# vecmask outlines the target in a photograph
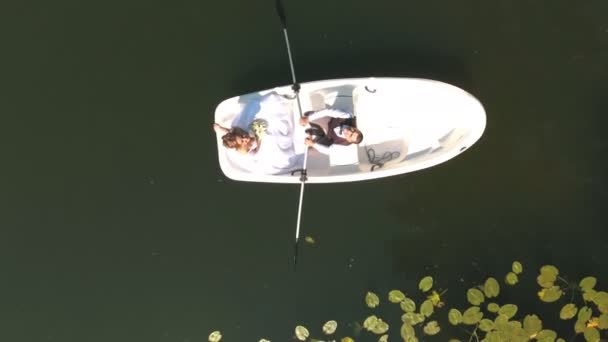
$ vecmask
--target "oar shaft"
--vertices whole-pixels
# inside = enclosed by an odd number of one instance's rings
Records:
[[[299,198],[299,202],[297,219],[296,232],[295,239],[296,237],[296,243],[298,242],[299,236],[301,219],[302,209],[303,200],[305,185],[305,181],[301,181],[300,193]],[[306,166],[308,153],[308,148],[306,148],[304,155],[304,170],[306,170]]]
[[[289,63],[290,61],[290,66],[293,84],[295,85],[297,84],[294,66],[293,60],[290,47],[288,35],[287,30],[286,28],[283,28],[283,31],[286,44],[287,48]]]

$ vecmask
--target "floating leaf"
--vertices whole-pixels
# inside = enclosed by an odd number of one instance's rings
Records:
[[[574,329],[577,334],[579,333],[583,333],[586,328],[586,322],[581,320],[577,320],[575,324]]]
[[[494,329],[494,322],[491,320],[487,319],[483,319],[481,321],[480,320],[479,329],[485,332],[488,332]]]
[[[560,318],[564,320],[570,319],[574,317],[576,314],[578,310],[575,304],[571,303],[564,305],[560,311]]]
[[[509,319],[507,316],[503,315],[497,315],[497,316],[494,321],[494,325],[495,325],[494,329],[497,330],[502,331],[506,331],[511,328],[510,327],[509,323]]]
[[[371,308],[374,308],[379,305],[380,301],[379,302],[379,298],[375,293],[371,292],[367,292],[365,299],[366,305]]]
[[[553,330],[545,329],[546,330],[542,330],[537,334],[536,338],[538,342],[554,342],[557,337],[557,333]]]
[[[422,278],[420,282],[419,283],[419,288],[422,292],[426,292],[430,290],[432,288],[433,284],[433,278],[430,276],[425,276],[427,277]]]
[[[500,291],[500,286],[498,282],[495,278],[489,277],[484,284],[483,292],[487,298],[491,298],[496,297],[499,295]]]
[[[577,319],[580,321],[586,322],[591,318],[592,314],[592,309],[586,306],[585,306],[581,308],[580,308]]]
[[[406,323],[413,326],[424,321],[426,317],[423,314],[411,312],[406,312],[408,313],[404,313],[401,317],[402,322]]]
[[[563,338],[559,338],[555,341],[558,342],[566,342]]]
[[[260,342],[271,342],[271,341],[264,338],[263,338],[258,341]]]
[[[388,334],[384,334],[386,335],[382,335],[379,339],[378,342],[388,342]]]
[[[304,341],[309,337],[309,333],[308,329],[303,326],[298,325],[295,329],[295,334],[298,340],[303,341]]]
[[[431,295],[427,296],[427,300],[428,299],[432,302],[433,306],[443,307],[443,303],[441,301],[439,293],[436,291],[432,291]]]
[[[404,341],[408,341],[412,338],[415,337],[415,333],[414,328],[410,325],[406,323],[402,323],[404,324],[401,326],[400,332],[401,336]]]
[[[554,302],[556,301],[562,296],[563,292],[559,286],[551,286],[553,287],[542,289],[544,290],[539,291],[538,295],[540,299],[544,302]]]
[[[341,340],[341,342],[354,342],[354,339],[350,337],[346,336],[347,337],[343,337]]]
[[[551,265],[545,265],[541,267],[540,272],[541,274],[545,274],[556,278],[559,273],[558,269],[555,266]]]
[[[425,334],[430,335],[436,335],[440,330],[440,328],[437,322],[438,321],[430,321],[424,326],[423,330]]]
[[[594,290],[592,289],[588,289],[583,291],[583,299],[588,302],[593,302],[598,293]]]
[[[457,325],[461,323],[462,321],[462,315],[460,311],[456,309],[450,309],[448,315],[449,322],[453,325]]]
[[[608,329],[608,314],[603,314],[599,316],[598,323],[598,328],[602,330],[604,330]]]
[[[523,269],[523,267],[521,263],[517,261],[514,261],[512,264],[512,272],[516,274],[518,274],[522,273]]]
[[[604,306],[608,305],[608,293],[603,291],[599,291],[601,292],[597,292],[593,298],[593,302],[599,307],[600,305],[604,305]]]
[[[480,313],[480,308],[476,306],[473,306],[469,308],[463,313],[462,321],[464,324],[471,325],[477,324],[483,317],[483,313],[481,311]]]
[[[467,299],[471,304],[476,306],[480,304],[484,301],[484,297],[483,293],[479,290],[475,288],[472,288],[467,291]]]
[[[406,297],[400,304],[401,309],[405,312],[413,312],[416,310],[416,306],[415,302],[411,299]]]
[[[428,317],[433,313],[434,309],[432,302],[429,300],[425,300],[422,304],[420,308],[420,313],[427,317]]]
[[[595,286],[597,282],[597,279],[594,277],[589,276],[584,278],[580,281],[579,286],[583,291],[585,291],[589,289],[593,289]]]
[[[209,342],[218,342],[221,340],[222,336],[220,331],[213,331],[209,336],[208,338]]]
[[[588,342],[596,342],[600,341],[600,334],[598,330],[594,328],[585,328],[584,333],[585,340]]]
[[[518,308],[516,305],[512,304],[506,304],[499,308],[498,314],[503,315],[510,319],[511,318],[517,313]]]
[[[380,319],[378,319],[375,325],[372,326],[369,330],[374,333],[380,335],[386,333],[389,329],[389,325],[385,322]]]
[[[542,330],[542,321],[535,315],[527,315],[524,319],[523,324],[523,328],[526,333],[529,337],[535,335]]]
[[[496,313],[499,311],[500,307],[497,303],[492,303],[494,302],[487,304],[487,309],[489,312]]]
[[[370,330],[372,326],[374,326],[378,321],[378,317],[374,316],[376,315],[372,315],[368,317],[367,317],[364,322],[363,325],[364,328],[368,330]]]
[[[305,242],[310,243],[308,244],[313,244],[315,243],[315,239],[314,238],[310,236],[306,236],[305,238]]]
[[[332,334],[336,331],[337,327],[337,322],[334,320],[330,320],[325,323],[322,328],[323,332],[328,335]]]
[[[553,286],[556,279],[556,278],[557,277],[546,274],[542,274],[537,277],[537,282],[541,287],[545,288],[549,288]]]
[[[399,303],[405,299],[406,298],[404,293],[402,291],[398,290],[393,290],[389,292],[388,296],[388,300],[393,303]]]
[[[509,272],[506,276],[505,278],[505,282],[509,285],[514,285],[518,283],[518,278],[517,274],[513,273],[514,272]]]

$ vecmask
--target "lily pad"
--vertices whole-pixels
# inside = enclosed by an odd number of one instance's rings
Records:
[[[484,284],[483,291],[486,297],[489,298],[497,297],[499,295],[500,291],[500,286],[498,282],[495,278],[491,277],[489,278],[488,278]]]
[[[479,329],[485,332],[488,332],[494,329],[494,323],[492,320],[486,319],[482,319],[479,324]]]
[[[563,292],[559,286],[551,286],[553,287],[542,289],[538,294],[539,298],[544,302],[548,302],[548,303],[557,301],[561,296],[562,296]]]
[[[341,340],[341,342],[354,342],[354,339],[350,337],[346,336],[347,337],[343,337]]]
[[[483,317],[483,312],[481,312],[479,307],[475,306],[473,306],[469,308],[463,313],[462,322],[465,324],[470,325],[474,325],[478,323]]]
[[[512,304],[506,304],[502,306],[501,306],[498,312],[498,314],[503,315],[510,319],[511,318],[517,313],[518,308],[516,305]]]
[[[528,336],[533,336],[535,335],[542,330],[542,321],[535,315],[527,315],[524,319],[523,324],[523,328]]]
[[[430,335],[435,335],[441,330],[439,326],[437,321],[430,321],[424,326],[423,330],[425,334]]]
[[[598,324],[598,328],[602,330],[604,330],[608,329],[608,314],[603,314],[599,316]]]
[[[410,325],[406,323],[403,323],[401,327],[400,332],[401,336],[404,341],[408,341],[415,337],[415,333],[414,328]]]
[[[419,288],[422,292],[426,292],[430,290],[432,288],[433,284],[433,279],[431,276],[427,276],[423,278],[422,278],[419,283]]]
[[[554,342],[557,337],[557,333],[555,331],[547,329],[546,329],[539,331],[536,336],[536,340],[539,342]]]
[[[514,261],[512,264],[512,272],[516,274],[518,274],[522,273],[523,269],[523,267],[521,263],[517,261]]]
[[[378,342],[388,342],[388,334],[384,334],[386,335],[382,335],[379,339]]]
[[[308,329],[303,326],[298,325],[295,329],[295,334],[298,340],[303,341],[304,341],[309,337],[309,333]]]
[[[581,321],[586,322],[591,318],[592,314],[592,309],[586,306],[580,308],[578,314],[577,320]]]
[[[378,317],[374,315],[371,315],[364,320],[363,327],[368,330],[370,330],[372,326],[374,326],[378,321]]]
[[[598,330],[594,328],[592,328],[586,327],[583,333],[585,340],[588,342],[599,342],[600,340],[600,334]]]
[[[570,319],[574,317],[577,313],[578,309],[575,304],[571,303],[564,305],[560,311],[560,318],[564,320]]]
[[[316,242],[314,238],[310,236],[306,236],[305,238],[305,242],[309,243],[310,244],[315,244],[315,242]]]
[[[583,291],[583,299],[588,302],[594,302],[595,297],[598,295],[598,294],[599,293],[592,289],[588,289]]]
[[[411,299],[406,297],[400,304],[401,309],[405,312],[413,312],[416,310],[416,306],[415,302]]]
[[[480,304],[484,301],[484,297],[483,293],[479,290],[475,288],[472,288],[467,291],[467,299],[471,304],[476,306]]]
[[[594,277],[589,276],[582,279],[579,284],[579,287],[584,291],[594,288],[597,282],[597,279]]]
[[[322,328],[323,332],[327,335],[331,335],[332,334],[336,331],[338,323],[334,320],[330,320],[325,323]]]
[[[487,304],[487,309],[489,312],[496,313],[499,311],[500,307],[497,303],[492,303],[494,302]]]
[[[556,279],[556,277],[549,274],[540,274],[537,278],[537,284],[544,288],[549,288],[553,286]]]
[[[505,283],[507,283],[509,285],[514,285],[518,283],[518,278],[517,274],[513,272],[509,272],[505,277]]]
[[[428,317],[433,313],[434,309],[432,302],[429,300],[425,300],[422,304],[420,308],[420,313],[427,317]]]
[[[393,303],[399,303],[405,299],[406,297],[404,293],[402,291],[398,290],[391,290],[388,295],[388,300]]]
[[[271,342],[271,341],[264,338],[263,338],[258,341],[260,342]]]
[[[377,321],[369,330],[374,333],[380,335],[386,333],[389,329],[389,325],[385,322],[380,319],[377,320]]]
[[[370,308],[374,308],[379,305],[380,301],[379,302],[379,297],[374,293],[370,291],[371,292],[367,292],[365,299],[366,305]]]
[[[221,340],[222,336],[220,331],[214,331],[209,335],[208,340],[210,342],[218,342]]]
[[[545,265],[541,267],[540,272],[541,274],[545,274],[556,278],[559,273],[559,271],[555,266],[551,265]]]
[[[452,325],[457,325],[461,323],[463,318],[461,313],[459,310],[455,309],[450,309],[448,313],[448,317],[449,321]]]
[[[602,305],[608,305],[608,293],[603,291],[599,291],[601,292],[597,292],[593,298],[593,302],[597,305],[599,306]]]

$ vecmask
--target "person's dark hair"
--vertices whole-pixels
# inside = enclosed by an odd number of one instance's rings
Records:
[[[360,144],[362,142],[363,138],[363,133],[359,130],[357,129],[358,134],[357,135],[357,140],[355,142],[356,144]]]
[[[238,127],[233,127],[229,132],[222,136],[222,142],[224,147],[229,148],[237,148],[238,144],[236,140],[237,137],[243,137],[248,136],[248,133],[242,129]]]

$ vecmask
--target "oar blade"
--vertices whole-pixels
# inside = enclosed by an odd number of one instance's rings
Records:
[[[287,29],[286,21],[286,17],[284,7],[282,1],[283,0],[276,0],[276,10],[279,17],[281,21],[283,28]]]

